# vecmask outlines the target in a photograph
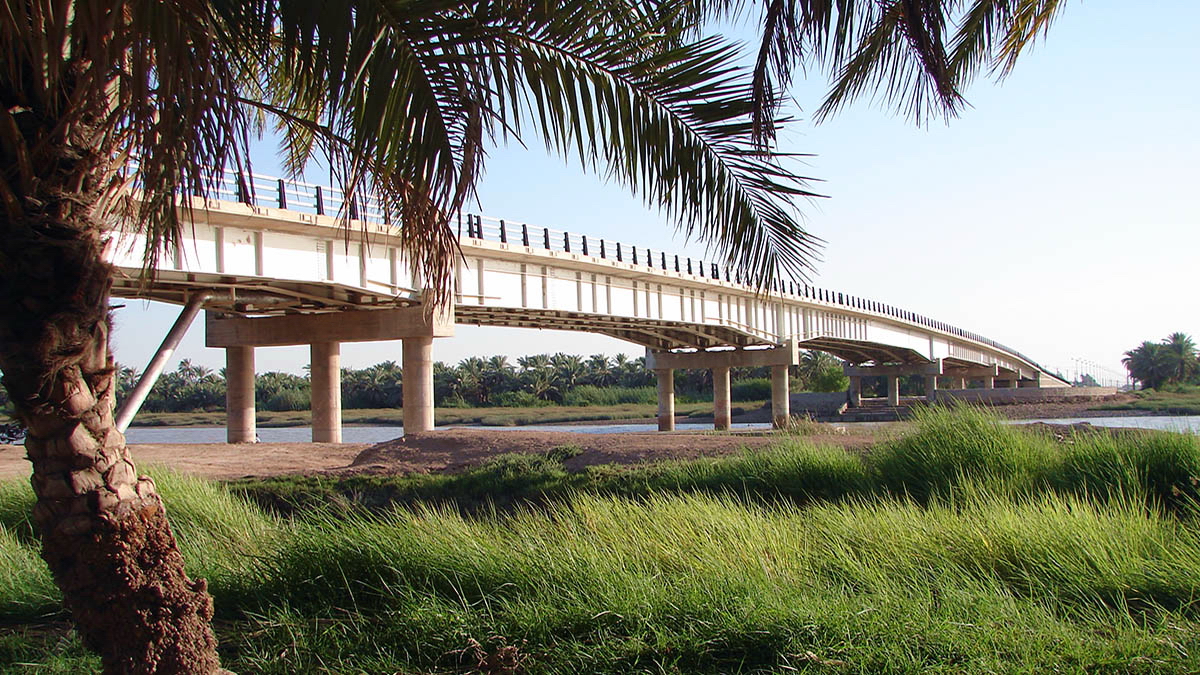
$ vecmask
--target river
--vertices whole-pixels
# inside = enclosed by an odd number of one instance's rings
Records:
[[[1105,417],[1022,420],[1013,423],[1021,424],[1039,422],[1058,424],[1088,423],[1097,426],[1127,428],[1144,428],[1183,432],[1200,433],[1200,416],[1133,416],[1129,417]],[[182,443],[221,443],[225,441],[225,429],[221,427],[132,427],[126,434],[129,443],[177,444]],[[630,424],[535,425],[514,427],[482,427],[490,430],[554,431],[582,433],[623,433],[656,431],[656,424]],[[349,443],[375,443],[394,439],[403,435],[403,427],[397,426],[343,426],[343,441]],[[258,428],[260,442],[308,442],[311,438],[311,428],[304,427]],[[710,430],[711,424],[683,422],[676,425],[677,430]],[[770,428],[768,423],[734,424],[734,429],[749,430]],[[852,427],[853,423],[838,426]]]

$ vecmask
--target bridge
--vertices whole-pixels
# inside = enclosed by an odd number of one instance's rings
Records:
[[[800,349],[823,350],[846,361],[850,405],[859,405],[862,376],[887,377],[889,403],[898,404],[900,376],[924,375],[927,395],[935,391],[940,378],[958,390],[975,380],[987,388],[1069,386],[1023,354],[987,338],[904,309],[844,293],[788,282],[762,291],[716,263],[575,233],[463,213],[454,219],[462,252],[454,272],[453,304],[434,311],[424,303],[423,282],[402,255],[395,229],[372,201],[349,200],[334,188],[258,175],[225,173],[211,198],[194,200],[190,236],[180,248],[162,251],[151,281],[141,277],[144,236],[116,229],[108,254],[117,271],[112,295],[173,303],[186,307],[117,420],[124,430],[193,317],[205,309],[206,345],[226,349],[228,442],[255,441],[254,347],[310,344],[314,442],[341,442],[340,346],[341,342],[402,340],[403,422],[406,433],[433,429],[432,340],[453,335],[455,324],[583,331],[612,336],[647,348],[647,365],[657,375],[659,429],[670,430],[674,424],[674,369],[706,368],[713,370],[715,427],[724,430],[730,425],[730,367],[770,366],[776,426],[788,418],[788,367],[798,363]]]

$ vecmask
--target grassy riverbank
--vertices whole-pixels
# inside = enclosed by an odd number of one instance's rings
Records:
[[[1136,398],[1131,401],[1115,404],[1108,404],[1098,405],[1096,409],[1109,410],[1138,410],[1167,415],[1200,415],[1200,386],[1175,386],[1168,390],[1163,391],[1149,390],[1132,392]]]
[[[607,406],[483,407],[473,408],[438,408],[435,412],[435,422],[438,426],[459,425],[506,426],[612,420],[647,419],[655,417],[658,408],[651,404],[623,404]],[[133,425],[153,427],[164,426],[224,426],[226,418],[224,411],[183,413],[139,413]],[[343,409],[342,418],[344,424],[381,425],[402,425],[402,408],[386,408],[382,409]],[[259,411],[256,416],[258,427],[283,427],[306,426],[311,423],[311,412],[306,410],[285,412]],[[713,403],[709,402],[694,403],[677,403],[676,408],[677,415],[690,416],[711,415]],[[762,407],[766,401],[751,401],[735,405],[735,410],[751,410]]]
[[[1200,472],[1200,438],[1160,433],[1082,433],[1067,439],[1003,425],[979,411],[925,413],[909,433],[860,456],[790,438],[776,448],[739,457],[625,469],[602,467],[575,474],[562,470],[567,448],[540,459],[505,457],[471,474],[396,479],[394,499],[298,481],[237,486],[258,495],[312,494],[295,518],[280,518],[220,485],[163,473],[160,482],[192,573],[210,579],[227,666],[239,672],[573,673],[880,672],[1193,672],[1200,647],[1200,537],[1195,498]],[[0,617],[8,626],[0,640],[0,666],[14,672],[28,664],[42,672],[83,672],[97,667],[58,620],[56,594],[30,543],[28,485],[0,483]],[[320,506],[330,494],[339,496],[332,508]]]

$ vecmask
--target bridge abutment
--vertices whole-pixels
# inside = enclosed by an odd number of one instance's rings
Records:
[[[310,351],[311,409],[312,413],[312,442],[335,443],[342,442],[341,398],[340,375],[340,344],[336,342],[323,342],[311,344]]]
[[[675,414],[674,371],[670,369],[654,369],[657,385],[657,400],[658,404],[657,421],[659,431],[671,431],[675,429]]]
[[[257,443],[255,411],[255,381],[254,346],[234,346],[226,348],[227,424],[227,443]]]

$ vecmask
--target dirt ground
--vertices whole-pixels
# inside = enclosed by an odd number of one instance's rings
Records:
[[[219,480],[294,474],[403,473],[459,472],[505,452],[543,453],[560,446],[573,445],[584,451],[567,462],[570,468],[609,463],[628,464],[666,459],[724,455],[770,444],[778,438],[768,433],[707,434],[694,432],[591,434],[472,428],[455,428],[417,434],[372,446],[368,444],[265,443],[251,444],[136,444],[130,446],[137,467],[166,466],[182,472]],[[31,471],[22,446],[0,445],[0,478],[27,477]],[[847,433],[830,424],[829,433],[810,437],[815,442],[863,449],[875,440],[872,432]]]

